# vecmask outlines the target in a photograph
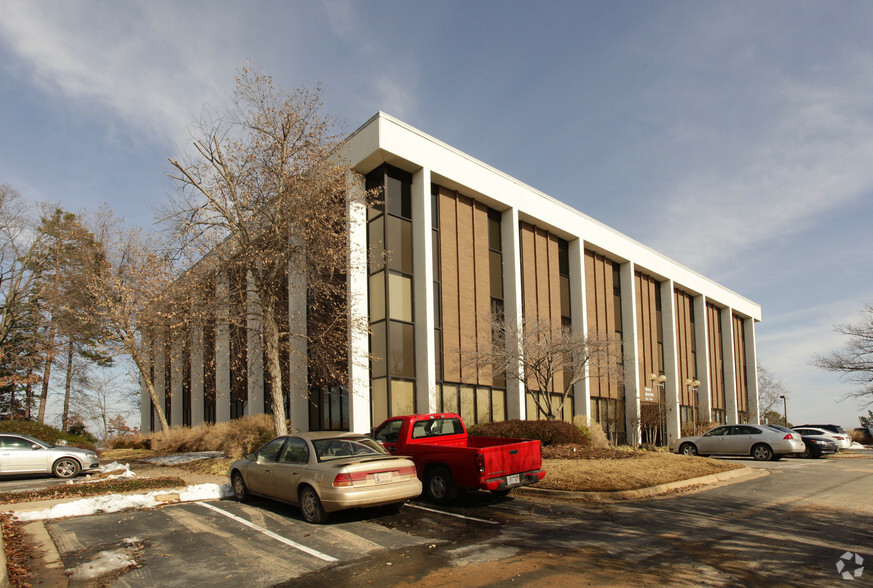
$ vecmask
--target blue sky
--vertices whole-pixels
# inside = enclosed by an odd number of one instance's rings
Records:
[[[856,320],[863,303],[873,303],[873,56],[873,4],[853,1],[687,2],[340,1],[324,2],[53,2],[0,0],[0,183],[10,183],[31,200],[58,201],[68,209],[96,208],[105,202],[130,222],[151,225],[154,210],[172,190],[167,160],[186,146],[187,128],[207,104],[220,104],[232,90],[234,72],[248,61],[258,64],[283,88],[323,84],[326,110],[352,130],[381,109],[656,249],[762,305],[764,321],[757,326],[759,361],[789,388],[788,413],[791,421],[827,421],[853,427],[864,410],[856,400],[840,401],[854,387],[810,365],[811,358],[843,344],[832,325]]]

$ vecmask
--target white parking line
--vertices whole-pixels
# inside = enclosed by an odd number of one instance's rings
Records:
[[[500,524],[497,522],[468,516],[444,511],[429,508],[413,504],[407,504],[408,507],[414,508],[431,512],[479,522],[490,524]]]
[[[290,540],[258,525],[256,525],[244,519],[233,514],[206,503],[199,501],[195,503],[221,514],[229,518],[266,535],[289,546],[304,552],[327,562],[334,562],[339,561],[338,559]]]

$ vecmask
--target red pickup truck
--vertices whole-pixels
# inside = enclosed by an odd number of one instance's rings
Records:
[[[535,483],[546,475],[541,468],[541,448],[539,440],[528,440],[469,436],[458,414],[438,413],[392,417],[373,430],[373,438],[393,454],[410,456],[416,465],[418,476],[423,483],[424,491],[429,499],[440,504],[447,502],[456,496],[458,489],[481,489],[504,495],[516,487]]]

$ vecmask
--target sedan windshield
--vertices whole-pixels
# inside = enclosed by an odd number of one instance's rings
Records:
[[[313,440],[312,443],[319,461],[326,461],[354,456],[363,456],[370,455],[379,456],[388,454],[388,452],[380,445],[371,439],[354,437],[352,438],[333,438],[329,439]]]

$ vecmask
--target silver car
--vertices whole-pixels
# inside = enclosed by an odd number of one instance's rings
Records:
[[[344,432],[312,432],[279,437],[269,442],[256,452],[233,462],[229,471],[232,488],[237,499],[244,502],[252,494],[278,500],[299,506],[304,519],[311,523],[323,523],[328,519],[329,513],[344,509],[385,505],[395,510],[399,509],[407,499],[417,497],[422,489],[414,464],[409,458],[391,455],[378,443],[363,435]]]
[[[687,455],[723,455],[750,456],[759,461],[777,460],[786,455],[803,453],[805,446],[800,434],[787,429],[782,430],[766,425],[739,424],[719,426],[699,436],[683,437],[670,443],[670,451]]]
[[[819,427],[807,426],[799,426],[792,429],[803,436],[816,436],[827,437],[833,440],[839,450],[846,450],[850,448],[852,444],[851,438],[848,434],[842,433],[843,434],[833,432]]]
[[[0,475],[51,474],[59,478],[72,478],[84,471],[97,470],[99,466],[99,459],[95,451],[65,446],[54,446],[27,435],[7,433],[0,433]]]

